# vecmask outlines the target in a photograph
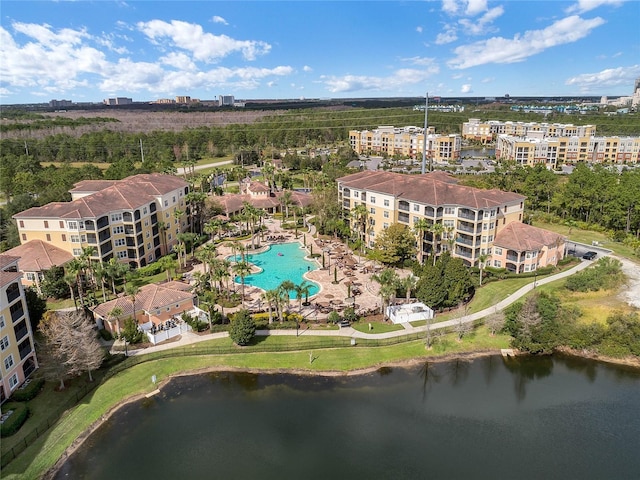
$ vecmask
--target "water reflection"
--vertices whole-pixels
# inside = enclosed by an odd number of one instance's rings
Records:
[[[535,380],[539,380],[551,375],[554,365],[553,360],[551,356],[540,356],[536,357],[528,356],[521,356],[517,357],[509,357],[504,360],[504,365],[513,375],[514,389],[517,401],[523,401],[526,397],[526,388],[529,383]]]

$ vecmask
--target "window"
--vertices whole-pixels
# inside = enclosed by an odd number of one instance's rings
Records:
[[[489,224],[483,223],[483,228],[481,228],[485,231],[488,230],[488,225]]]
[[[13,355],[11,354],[5,358],[4,361],[5,370],[9,371],[14,364]]]
[[[150,237],[150,233],[148,230],[146,233],[146,238],[149,238]]]
[[[5,327],[5,324],[4,315],[0,315],[0,329]]]
[[[166,212],[165,214],[165,218],[169,218],[169,212]]]
[[[488,242],[493,242],[494,238],[494,235],[489,235],[488,238]]]
[[[45,219],[44,224],[44,228],[49,228],[48,220],[47,222]]]
[[[169,241],[172,240],[172,235],[170,232],[168,235],[168,239]]]
[[[80,248],[74,248],[72,251],[74,256],[81,256],[82,254],[82,249]]]
[[[21,228],[24,228],[24,221],[20,220],[19,223],[19,224]]]
[[[488,242],[487,241],[487,237],[486,236],[482,236],[481,242],[484,243]]]
[[[383,214],[384,218],[389,218],[389,213],[388,211],[384,211]]]
[[[124,232],[124,226],[120,225],[121,226],[117,226],[113,227],[112,231],[114,235],[119,234],[125,233]]]
[[[18,377],[16,373],[15,373],[9,378],[9,382],[10,390],[12,390],[16,388],[18,384]]]
[[[147,249],[150,250],[151,248],[151,243],[149,243],[151,242],[147,243]]]
[[[115,214],[111,214],[111,222],[119,222],[123,220],[123,216],[122,213],[113,213]]]
[[[51,240],[51,236],[50,234],[46,234],[46,240],[50,242]]]
[[[502,268],[501,267],[501,261],[499,260],[494,260],[494,267]]]
[[[126,240],[121,238],[119,239],[115,239],[114,244],[117,247],[121,246],[125,246],[126,242]]]
[[[27,240],[27,235],[23,233],[22,236],[22,240],[25,241]]]
[[[70,238],[72,243],[80,243],[80,236],[78,235],[71,235]]]
[[[164,200],[164,206],[167,207],[168,205],[168,200]]]
[[[9,345],[9,340],[8,336],[4,336],[0,341],[0,350],[4,351]]]
[[[126,258],[127,258],[127,251],[117,251],[116,254],[117,258],[121,259]]]
[[[375,214],[375,208],[371,207],[370,210],[370,214]]]
[[[63,242],[66,242],[67,241],[66,236],[66,234],[62,234],[61,237]]]
[[[78,228],[78,223],[75,221],[68,221],[67,224],[68,229],[77,230]]]
[[[29,281],[35,281],[35,273],[31,272],[27,272],[26,275],[26,279]]]
[[[175,203],[176,203],[176,198],[174,195],[172,198],[172,202]]]
[[[495,254],[498,255],[502,255],[502,249],[500,247],[496,247],[495,250]]]
[[[443,224],[444,227],[454,227],[455,225],[455,221],[453,220],[443,220],[442,224]]]
[[[455,213],[455,207],[445,207],[444,210],[444,214],[447,215],[454,215]]]
[[[414,204],[413,207],[413,211],[419,212],[420,210],[420,206],[418,204]]]
[[[376,198],[377,197],[371,196],[370,199],[370,203],[375,204]]]
[[[387,229],[389,226],[389,224],[387,223],[383,223],[383,229]]]
[[[149,226],[149,221],[147,218],[144,223],[145,226]]]
[[[146,215],[148,212],[146,205],[144,208],[143,206],[143,215]]]
[[[151,262],[153,261],[153,254],[149,254],[148,257],[148,261]]]
[[[359,198],[359,192],[355,191],[354,192],[354,198]]]

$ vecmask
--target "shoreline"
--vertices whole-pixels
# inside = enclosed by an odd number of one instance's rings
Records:
[[[197,375],[214,372],[242,372],[267,375],[298,375],[312,377],[350,377],[369,374],[385,367],[402,368],[412,368],[425,362],[438,363],[443,363],[455,360],[469,361],[492,356],[501,356],[500,350],[478,350],[463,353],[445,354],[434,357],[420,357],[399,361],[382,362],[368,367],[345,371],[333,370],[317,371],[301,369],[276,369],[272,368],[258,369],[252,369],[224,366],[215,366],[182,371],[169,375],[156,385],[157,389],[161,391],[163,387],[175,378]],[[64,451],[52,467],[47,470],[40,478],[47,480],[53,479],[60,469],[71,455],[80,448],[87,439],[122,407],[147,397],[148,393],[137,393],[120,401],[109,408],[101,417],[86,428]],[[562,348],[556,353],[578,358],[637,369],[640,369],[640,359],[603,357],[589,352],[582,352],[566,348]],[[526,353],[516,352],[516,357],[531,356]]]

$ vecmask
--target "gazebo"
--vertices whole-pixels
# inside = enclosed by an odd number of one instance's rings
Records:
[[[434,312],[431,308],[420,302],[415,303],[399,305],[393,305],[386,308],[386,316],[395,324],[406,323],[414,321],[434,319]]]

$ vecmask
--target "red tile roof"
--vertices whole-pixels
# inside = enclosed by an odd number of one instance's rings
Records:
[[[135,209],[151,202],[158,196],[168,193],[174,190],[188,186],[187,182],[177,176],[158,174],[139,174],[121,180],[101,190],[94,193],[69,202],[55,202],[39,207],[34,207],[14,215],[14,218],[96,218],[114,211]]]
[[[506,204],[511,204],[524,201],[525,196],[510,192],[504,192],[496,189],[486,190],[456,184],[455,180],[438,172],[434,172],[423,175],[410,175],[397,173],[376,171],[363,171],[337,179],[346,187],[396,196],[404,200],[435,206],[442,205],[458,205],[476,209],[495,207]]]
[[[39,272],[48,270],[53,266],[61,266],[74,258],[70,253],[57,247],[52,244],[39,240],[33,240],[9,250],[6,253],[20,258],[18,265],[20,270],[26,272]]]
[[[511,222],[499,232],[494,241],[494,246],[505,248],[520,252],[541,250],[544,247],[550,247],[559,244],[564,243],[564,237],[556,233],[518,222]]]
[[[192,293],[183,289],[182,285],[189,286],[179,282],[170,282],[163,284],[152,284],[141,287],[139,292],[135,296],[135,304],[136,312],[143,310],[150,313],[157,309],[162,309],[193,297]],[[120,317],[132,316],[133,304],[130,295],[124,295],[113,300],[101,304],[94,308],[94,312],[98,315],[104,318],[108,317],[110,312],[117,307],[121,309],[123,313]],[[175,284],[180,283],[180,286]]]

